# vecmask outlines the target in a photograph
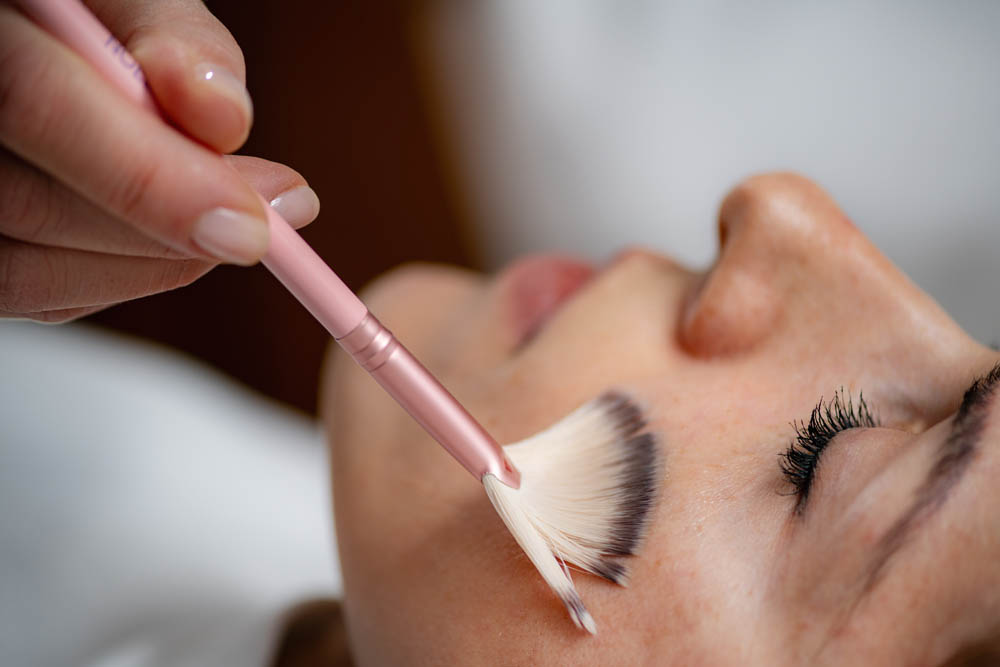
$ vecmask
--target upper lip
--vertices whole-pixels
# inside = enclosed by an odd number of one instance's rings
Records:
[[[570,302],[581,296],[591,283],[631,258],[638,256],[648,257],[652,254],[643,248],[628,247],[617,252],[608,260],[598,265],[572,256],[558,254],[529,256],[518,260],[505,268],[498,276],[499,288],[504,296],[500,297],[508,302],[508,307],[516,307],[519,296],[510,293],[518,287],[518,280],[524,276],[520,271],[543,270],[554,263],[563,262],[570,266],[569,271],[577,268],[586,273],[579,283],[571,284],[569,289],[563,293],[554,295],[551,303],[539,305],[540,317],[522,329],[516,321],[514,325],[516,342],[515,346],[520,348],[535,338],[556,315],[562,309]],[[510,302],[515,302],[513,306],[509,306]]]
[[[498,287],[505,318],[515,337],[515,347],[521,347],[537,335],[548,321],[596,275],[598,269],[586,261],[564,255],[538,255],[521,259],[506,268],[498,277]]]

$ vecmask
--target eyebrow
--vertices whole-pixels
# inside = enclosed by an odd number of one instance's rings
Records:
[[[924,480],[915,492],[913,502],[885,533],[876,546],[876,554],[869,569],[861,597],[867,595],[880,581],[888,563],[920,524],[924,522],[942,506],[950,492],[963,476],[978,450],[988,417],[1000,384],[1000,362],[991,371],[976,379],[966,391],[955,417],[950,431],[939,447],[935,461]]]

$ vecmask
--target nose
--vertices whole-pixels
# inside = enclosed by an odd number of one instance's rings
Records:
[[[689,301],[680,324],[679,337],[683,347],[696,356],[734,355],[750,350],[786,322],[790,307],[813,289],[818,278],[833,256],[844,256],[844,246],[861,236],[829,196],[818,186],[804,177],[786,172],[751,177],[734,188],[723,201],[719,216],[719,255],[715,265],[703,278],[699,288]]]

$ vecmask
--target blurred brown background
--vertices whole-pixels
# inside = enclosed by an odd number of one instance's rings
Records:
[[[341,2],[208,0],[208,6],[234,35],[245,53],[249,89],[255,104],[255,125],[248,142],[240,152],[286,163],[302,173],[322,200],[321,217],[304,231],[304,237],[355,291],[383,271],[409,260],[439,261],[469,265],[473,259],[456,189],[449,186],[444,152],[434,141],[433,101],[427,83],[433,77],[421,67],[418,33],[421,2],[400,0]],[[261,266],[250,269],[220,267],[190,287],[118,306],[89,318],[94,323],[157,340],[193,354],[264,393],[311,413],[315,411],[318,372],[328,335]]]

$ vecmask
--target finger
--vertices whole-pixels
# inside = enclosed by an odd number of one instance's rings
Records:
[[[140,232],[134,227],[111,216],[43,172],[6,151],[0,150],[0,234],[12,239],[34,244],[126,255],[177,259],[192,258],[191,254],[178,251]]]
[[[245,142],[252,122],[252,105],[245,84],[243,54],[229,31],[214,17],[200,0],[159,0],[155,2],[140,2],[117,0],[104,0],[90,4],[96,15],[118,38],[142,67],[149,86],[161,109],[185,132],[219,152],[232,153]]]
[[[157,118],[127,102],[80,59],[4,4],[0,4],[0,101],[0,142],[106,211],[180,251],[238,264],[254,264],[267,249],[268,235],[265,211],[255,192],[218,155],[178,133]]]
[[[293,227],[297,229],[308,225],[318,216],[320,209],[320,202],[318,197],[298,172],[282,164],[259,158],[247,156],[225,156],[225,161],[238,171],[244,180],[263,196],[278,213]]]
[[[0,238],[0,312],[15,314],[68,309],[111,304],[173,289],[189,284],[212,268],[212,264],[199,260],[174,260],[113,255],[27,244]]]
[[[27,243],[113,254],[178,259],[191,257],[159,242],[93,205],[46,174],[6,151],[0,150],[0,235]],[[229,156],[225,160],[268,200],[277,200],[277,210],[294,226],[303,226],[316,217],[319,205],[317,197],[297,172],[283,165],[256,158]]]

